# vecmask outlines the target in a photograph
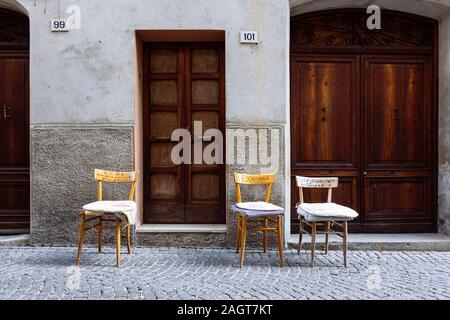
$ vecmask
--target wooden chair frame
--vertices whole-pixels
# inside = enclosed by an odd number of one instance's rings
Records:
[[[91,230],[97,229],[98,233],[98,252],[102,253],[102,238],[103,230],[115,230],[116,234],[116,254],[117,266],[120,267],[121,243],[122,230],[126,230],[126,237],[128,254],[131,254],[131,226],[128,221],[125,226],[121,227],[121,219],[117,217],[113,218],[105,218],[104,215],[109,215],[108,213],[90,218],[87,218],[86,211],[82,210],[80,214],[81,221],[77,257],[76,263],[79,267],[85,232]],[[115,172],[96,169],[95,172],[95,180],[97,180],[98,192],[98,201],[103,201],[103,183],[131,183],[131,189],[129,195],[129,201],[134,201],[136,185],[138,180],[139,171],[133,172]],[[115,227],[109,227],[102,224],[105,222],[115,222]],[[94,221],[94,225],[90,223]]]
[[[252,232],[259,231],[263,231],[263,243],[264,253],[267,253],[268,249],[268,232],[273,232],[277,234],[279,255],[280,259],[280,265],[284,267],[283,244],[283,235],[282,231],[283,221],[283,215],[276,216],[276,220],[274,217],[261,217],[249,218],[244,214],[238,212],[238,220],[237,229],[238,233],[237,238],[237,254],[240,250],[240,267],[243,268],[247,235],[248,231]],[[242,202],[241,190],[241,185],[266,185],[265,202],[270,202],[272,186],[276,179],[276,174],[254,174],[256,175],[235,173],[235,179],[237,199],[238,204]],[[263,223],[263,227],[247,228],[249,219],[258,220]],[[270,223],[273,223],[275,226],[271,228]]]
[[[311,266],[314,266],[314,260],[317,234],[325,234],[325,244],[324,248],[326,255],[329,250],[329,235],[333,234],[337,235],[343,239],[343,245],[344,263],[345,267],[348,267],[348,221],[336,221],[314,222],[308,222],[300,215],[299,239],[298,252],[300,256],[303,240],[303,234],[305,233],[311,235]],[[305,203],[304,202],[303,188],[307,188],[328,189],[327,202],[332,203],[332,197],[333,189],[338,187],[338,178],[311,178],[296,176],[297,187],[299,188],[299,204]],[[324,231],[318,231],[318,227],[324,227]],[[340,229],[335,229],[334,227],[338,227]],[[309,228],[308,231],[305,226]]]

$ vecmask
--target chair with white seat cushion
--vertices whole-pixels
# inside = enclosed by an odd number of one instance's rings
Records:
[[[300,222],[298,253],[299,255],[302,247],[303,233],[311,234],[311,266],[314,266],[315,243],[317,234],[325,234],[325,253],[328,253],[329,243],[329,234],[335,234],[343,238],[344,250],[344,266],[348,266],[347,252],[348,250],[348,222],[358,217],[358,213],[352,209],[347,207],[332,203],[332,193],[333,189],[338,187],[338,178],[312,178],[296,176],[297,187],[299,188],[299,202],[297,206],[298,217]],[[326,203],[304,203],[303,189],[308,188],[328,189],[328,198]],[[324,226],[325,231],[317,231],[317,226]],[[310,227],[309,231],[304,227]],[[340,229],[335,229],[336,226]]]
[[[235,180],[237,203],[230,209],[238,214],[237,239],[237,252],[241,251],[240,260],[240,267],[243,267],[245,253],[247,234],[248,231],[263,231],[263,245],[265,254],[268,250],[268,232],[273,232],[277,234],[279,258],[280,260],[280,266],[284,266],[282,225],[285,212],[283,208],[270,203],[271,193],[272,187],[276,179],[276,174],[246,174],[234,173]],[[242,202],[241,189],[241,185],[254,186],[265,186],[265,201],[247,202]],[[247,227],[249,220],[260,221],[264,224],[260,227],[250,228]]]
[[[98,250],[100,254],[102,250],[102,242],[103,222],[115,222],[116,240],[116,252],[117,266],[120,266],[120,256],[121,236],[122,226],[121,228],[122,219],[125,223],[128,254],[131,254],[131,226],[136,224],[136,204],[133,200],[135,195],[135,189],[138,177],[138,172],[113,172],[95,169],[95,178],[98,184],[98,201],[85,205],[80,213],[81,217],[80,232],[77,257],[77,265],[80,264],[81,253],[82,249],[85,231],[91,230],[97,228],[98,232]],[[131,190],[129,194],[129,200],[123,201],[103,201],[103,182],[116,183],[131,183]],[[96,224],[88,226],[89,222],[93,222]]]

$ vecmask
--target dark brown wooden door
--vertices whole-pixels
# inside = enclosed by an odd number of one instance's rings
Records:
[[[363,219],[368,226],[372,225],[374,230],[391,229],[393,221],[398,223],[406,229],[413,228],[418,231],[426,231],[431,229],[432,193],[431,194],[433,177],[432,164],[433,155],[432,142],[432,96],[431,85],[433,81],[431,60],[405,57],[364,57],[365,85],[365,115],[364,119],[365,129],[364,176],[364,202]]]
[[[293,209],[299,198],[294,177],[298,175],[311,176],[336,176],[340,178],[340,184],[334,195],[335,201],[359,210],[359,203],[357,193],[357,187],[359,179],[359,159],[358,152],[360,143],[359,134],[359,71],[359,56],[316,55],[312,56],[304,55],[296,57],[292,57],[291,65],[292,93],[292,115],[291,119],[292,137],[292,189]],[[326,190],[313,192],[305,190],[305,198],[313,202],[323,202],[326,198]],[[292,221],[294,230],[298,230],[296,218]]]
[[[26,54],[12,53],[7,53],[0,51],[0,149],[0,234],[11,234],[28,233],[30,225],[29,186],[29,123],[28,100],[28,58]]]
[[[202,132],[211,129],[218,129],[224,132],[225,124],[225,77],[224,48],[223,43],[176,43],[172,44],[161,43],[146,45],[146,91],[144,111],[144,143],[145,183],[144,190],[145,198],[144,219],[146,223],[189,223],[193,224],[225,222],[225,186],[224,165],[194,164],[194,141],[200,139],[200,147],[205,148],[210,142],[208,137],[194,137],[194,121],[202,122]],[[192,148],[192,164],[175,165],[171,158],[172,149],[177,144],[171,141],[172,132],[179,128],[188,129],[191,134]]]
[[[351,207],[360,213],[359,219],[351,224],[351,232],[435,232],[437,228],[437,143],[437,93],[436,61],[437,22],[426,18],[387,10],[382,11],[382,30],[368,30],[366,24],[368,16],[363,9],[345,9],[310,13],[294,18],[291,25],[291,93],[292,189],[292,232],[298,232],[298,223],[294,207],[298,200],[298,193],[294,179],[295,175],[316,176],[338,176],[341,184],[332,199],[336,202]],[[326,191],[311,191],[304,194],[307,202],[320,202],[326,200]]]

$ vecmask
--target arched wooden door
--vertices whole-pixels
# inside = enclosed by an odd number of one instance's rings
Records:
[[[30,183],[29,170],[29,23],[27,17],[15,12],[0,8],[0,234],[16,234],[29,233],[30,225],[30,196],[29,187]]]
[[[340,186],[333,201],[355,208],[361,214],[360,219],[351,225],[352,232],[379,232],[384,233],[411,232],[435,232],[437,211],[437,85],[436,66],[437,22],[423,17],[397,12],[382,10],[382,30],[368,30],[366,23],[368,16],[364,9],[346,9],[310,13],[293,18],[291,26],[291,85],[292,175],[319,176],[339,176]],[[306,201],[323,201],[324,194],[308,194]],[[293,209],[298,198],[295,182],[292,178]],[[293,232],[298,232],[298,224],[294,213],[293,218]]]

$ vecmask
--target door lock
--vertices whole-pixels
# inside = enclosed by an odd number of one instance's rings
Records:
[[[5,104],[4,103],[3,112],[3,116],[5,120],[10,119],[12,118],[11,107],[10,107]]]
[[[401,109],[398,105],[397,107],[395,107],[394,111],[395,115],[395,119],[396,121],[400,121],[401,117]]]

